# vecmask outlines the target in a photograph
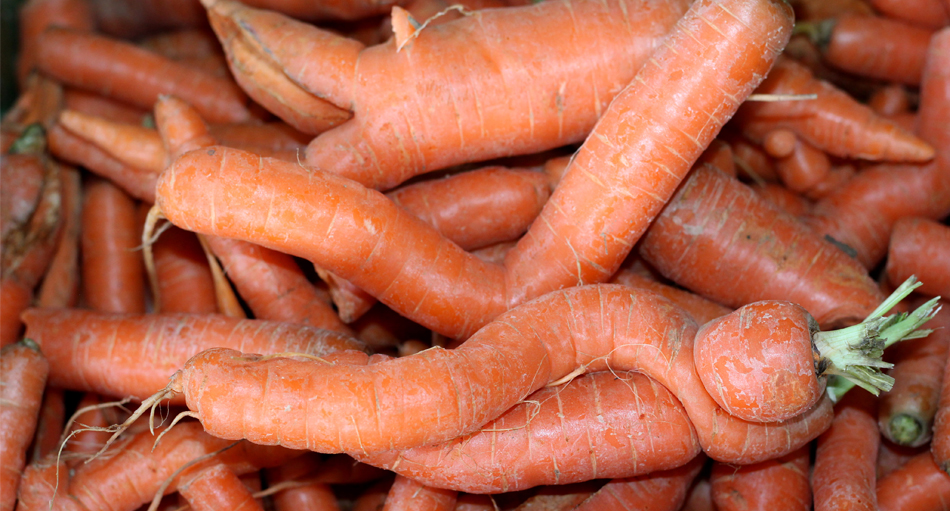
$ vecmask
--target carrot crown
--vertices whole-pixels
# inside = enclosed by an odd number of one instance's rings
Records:
[[[912,312],[885,316],[883,315],[922,284],[912,275],[874,310],[862,323],[838,330],[816,333],[813,338],[815,348],[820,355],[819,365],[825,369],[821,372],[835,377],[827,387],[828,395],[835,403],[849,390],[856,385],[875,395],[882,391],[888,391],[893,387],[894,379],[882,373],[881,369],[889,369],[894,365],[881,360],[884,349],[899,341],[924,337],[930,334],[933,330],[919,328],[941,309],[937,306],[938,296],[928,301]]]

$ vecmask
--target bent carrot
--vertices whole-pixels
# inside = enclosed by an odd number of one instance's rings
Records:
[[[689,292],[670,286],[661,283],[630,270],[621,269],[610,279],[610,283],[619,284],[631,287],[650,290],[670,300],[689,314],[697,324],[701,325],[732,312],[733,310]]]
[[[190,356],[213,346],[231,346],[255,353],[295,352],[321,357],[340,350],[361,350],[360,342],[343,335],[298,325],[257,320],[243,320],[217,315],[168,314],[164,315],[105,314],[79,310],[31,309],[23,314],[28,333],[47,352],[52,368],[51,384],[69,389],[92,391],[111,396],[145,398],[164,386],[169,378]]]
[[[875,492],[876,468],[880,438],[875,422],[876,403],[872,396],[862,392],[854,392],[845,397],[836,407],[835,418],[830,429],[819,437],[812,480],[816,511],[848,509],[873,511],[878,508]]]
[[[2,380],[0,387],[0,508],[5,511],[12,510],[16,502],[17,489],[29,445],[34,435],[46,380],[49,372],[49,365],[37,345],[27,338],[17,343],[6,346],[0,351],[0,373]]]
[[[809,480],[810,448],[804,447],[782,457],[751,465],[737,466],[714,462],[710,476],[710,486],[711,497],[717,511],[738,511],[748,509],[777,509],[810,511],[812,502],[811,486]]]

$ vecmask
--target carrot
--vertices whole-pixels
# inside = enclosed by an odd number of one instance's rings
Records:
[[[197,473],[183,474],[182,479],[178,485],[178,490],[181,495],[195,511],[212,511],[225,509],[247,511],[254,511],[263,509],[233,471],[223,463],[218,463],[203,469]]]
[[[99,95],[74,88],[66,88],[64,92],[64,109],[78,112],[88,115],[95,115],[116,122],[139,125],[143,124],[148,114],[145,110],[139,109]]]
[[[121,0],[90,0],[95,9],[97,24],[100,30],[111,35],[124,38],[130,38],[165,29],[194,27],[201,26],[206,22],[201,8],[192,0],[141,0],[131,4]]]
[[[826,178],[831,169],[831,162],[829,158],[822,150],[818,149],[806,142],[796,139],[792,153],[787,157],[776,160],[775,169],[784,185],[794,192],[801,193],[808,192]]]
[[[687,495],[681,511],[716,511],[712,501],[711,490],[711,485],[709,479],[701,476],[695,480]]]
[[[900,19],[921,26],[935,29],[939,29],[950,23],[950,6],[945,3],[941,4],[941,0],[918,0],[906,1],[884,0],[871,0],[870,4],[879,12],[891,18]]]
[[[697,161],[697,164],[703,164],[708,163],[719,168],[724,172],[734,177],[738,176],[734,159],[734,155],[728,143],[718,139],[714,139]]]
[[[868,102],[869,107],[878,114],[890,117],[910,111],[910,99],[907,91],[904,86],[897,84],[891,84],[881,88],[871,96]]]
[[[710,476],[710,488],[712,500],[717,511],[730,511],[750,509],[779,509],[807,511],[811,509],[811,489],[809,481],[810,449],[806,446],[782,457],[751,465],[737,466],[715,462]]]
[[[940,470],[934,462],[933,458],[926,452],[914,457],[904,465],[879,481],[877,485],[877,498],[878,508],[882,511],[895,511],[912,509],[916,511],[941,511],[946,509],[950,498],[950,474]]]
[[[52,26],[57,26],[90,31],[95,27],[95,20],[91,6],[86,0],[31,0],[21,5],[19,12],[19,56],[16,67],[16,76],[21,87],[25,84],[28,74],[33,70],[36,59],[37,47],[37,40],[46,28]]]
[[[790,190],[781,184],[766,182],[750,186],[758,196],[775,208],[789,215],[796,217],[806,214],[811,210],[812,204],[810,200]]]
[[[929,41],[934,31],[893,19],[866,15],[843,15],[809,27],[813,31],[813,37],[828,63],[842,70],[861,76],[910,85],[919,85],[923,71]],[[803,30],[805,25],[799,25]]]
[[[879,166],[863,170],[843,186],[817,203],[814,213],[808,220],[809,225],[822,236],[829,236],[854,249],[859,260],[867,267],[874,267],[886,254],[888,240],[895,222],[905,216],[919,216],[936,219],[950,215],[950,174],[946,170],[950,164],[950,151],[945,150],[950,142],[950,132],[945,121],[950,114],[950,70],[944,65],[950,52],[950,30],[943,30],[933,37],[928,54],[928,62],[922,84],[918,126],[918,133],[925,141],[940,149],[935,160],[925,165]]]
[[[782,58],[756,92],[771,94],[816,94],[817,98],[813,100],[766,102],[748,102],[739,110],[734,121],[746,135],[758,140],[775,129],[785,128],[793,131],[799,136],[816,147],[836,156],[874,160],[922,162],[932,159],[935,151],[931,145],[900,128],[890,120],[876,115],[872,111],[829,83],[816,79],[807,68],[788,58]]]
[[[218,312],[213,276],[206,257],[196,236],[192,233],[173,227],[164,231],[152,246],[160,300],[156,309],[168,313],[213,313]]]
[[[638,369],[672,390],[684,405],[703,448],[715,459],[749,463],[780,456],[803,445],[829,425],[831,404],[826,398],[806,413],[783,423],[760,424],[741,421],[719,410],[704,389],[694,369],[691,338],[695,327],[684,313],[654,294],[611,284],[576,288],[553,293],[502,315],[455,350],[432,349],[412,356],[365,365],[350,363],[327,364],[292,358],[261,358],[225,349],[212,349],[192,358],[154,401],[165,395],[184,394],[190,409],[196,410],[205,428],[216,436],[272,443],[279,438],[282,445],[326,452],[371,452],[386,449],[403,449],[447,440],[472,432],[545,384],[584,371]],[[264,386],[227,383],[225,375],[237,371],[249,382],[276,371],[285,376]],[[299,389],[311,385],[308,395],[318,391],[324,398],[317,402],[306,398]],[[407,375],[432,373],[430,379],[420,382]],[[239,412],[245,419],[239,424],[229,418]],[[380,424],[379,428],[358,427],[364,424]],[[469,362],[475,359],[485,361],[477,366]],[[561,333],[571,329],[569,340]],[[232,408],[240,402],[241,412]]]
[[[911,459],[917,455],[929,450],[929,445],[918,447],[913,447],[901,446],[882,438],[879,448],[876,469],[876,476],[878,480],[882,479],[892,472],[905,464]]]
[[[910,218],[901,218],[894,224],[889,245],[886,272],[891,283],[900,282],[900,278],[915,275],[924,283],[919,292],[933,296],[950,296],[950,273],[946,272],[950,250],[950,227],[926,218]]]
[[[251,119],[251,114],[246,106],[246,97],[232,81],[208,75],[136,46],[103,36],[50,27],[39,39],[36,65],[45,73],[69,85],[96,92],[144,108],[150,108],[161,94],[174,94],[193,104],[211,122],[238,122]]]
[[[292,151],[303,150],[311,137],[298,131],[291,126],[281,122],[269,122],[265,123],[243,123],[213,124],[208,127],[209,132],[214,139],[219,140],[222,144],[234,147],[257,147],[266,148],[276,151]]]
[[[948,357],[948,361],[944,369],[941,392],[933,427],[933,441],[931,447],[934,460],[942,470],[950,474],[950,357]]]
[[[719,304],[686,291],[663,284],[630,270],[621,269],[610,279],[610,283],[619,284],[631,287],[650,290],[670,300],[689,314],[697,324],[701,325],[732,312],[732,310]]]
[[[832,165],[823,179],[817,182],[805,192],[805,197],[811,201],[817,201],[829,195],[839,188],[844,186],[856,173],[855,165],[847,164],[841,165]],[[798,216],[804,216],[811,212],[810,206],[807,211],[802,211]]]
[[[402,476],[398,474],[387,496],[383,511],[412,510],[439,511],[450,511],[454,509],[456,502],[457,492],[449,490],[428,487],[420,483]]]
[[[54,310],[32,309],[23,314],[28,334],[47,352],[52,368],[51,384],[69,389],[92,391],[111,396],[145,398],[164,386],[170,374],[174,373],[189,357],[212,346],[231,346],[258,353],[296,352],[321,357],[338,350],[361,349],[361,343],[346,336],[304,326],[257,320],[243,320],[217,315],[166,314],[162,315],[116,315],[77,310]]]
[[[17,489],[27,450],[35,430],[44,388],[49,370],[49,365],[36,344],[27,338],[17,343],[6,346],[0,351],[0,372],[2,379],[0,386],[0,468],[0,510],[12,510],[16,501]]]
[[[40,459],[57,450],[60,445],[60,440],[66,419],[65,414],[64,391],[58,388],[47,387],[43,394],[43,399],[37,421],[36,431],[27,461],[29,463]]]
[[[653,511],[675,511],[684,503],[689,486],[698,474],[705,461],[705,456],[697,456],[690,462],[678,468],[637,477],[611,481],[574,510],[577,511],[591,511],[596,510],[607,511],[633,509],[649,509]]]
[[[758,183],[769,181],[778,181],[778,177],[775,171],[771,160],[761,147],[740,134],[727,130],[722,135],[733,150],[735,165],[746,181],[751,180]]]
[[[591,481],[591,482],[546,486],[541,488],[533,495],[519,505],[514,511],[568,511],[574,509],[590,496],[603,485],[603,481]],[[489,503],[489,509],[495,509]]]
[[[855,384],[874,394],[892,389],[894,379],[881,373],[880,369],[893,366],[880,360],[884,348],[904,339],[912,339],[928,335],[930,330],[916,330],[940,310],[934,298],[909,314],[882,315],[915,289],[911,280],[900,287],[860,324],[836,331],[820,332],[814,318],[799,306],[788,302],[762,301],[744,306],[729,315],[703,325],[696,337],[695,361],[701,379],[715,401],[732,415],[746,420],[767,422],[786,420],[811,408],[825,392],[825,374],[834,375],[848,381],[839,383],[828,393],[836,399]]]
[[[382,511],[388,492],[392,484],[392,479],[386,479],[376,483],[360,495],[354,502],[353,511]],[[495,511],[493,507],[491,511]]]
[[[5,240],[8,234],[18,230],[22,230],[35,210],[39,201],[45,173],[42,159],[37,154],[4,154],[2,158],[3,164],[0,171],[4,185],[0,193],[0,233]]]
[[[653,222],[639,246],[639,254],[667,277],[696,293],[729,307],[737,307],[759,300],[784,300],[800,304],[825,328],[860,321],[879,305],[883,295],[862,266],[829,243],[818,238],[794,218],[783,214],[749,188],[712,168],[696,168],[660,216]]]
[[[888,439],[901,445],[918,446],[926,444],[930,439],[934,415],[937,410],[943,374],[950,348],[950,338],[945,330],[950,326],[950,311],[943,310],[928,327],[935,330],[925,338],[900,346],[892,360],[894,367],[888,374],[895,379],[895,387],[881,397],[878,418],[878,423],[882,434]],[[941,306],[946,306],[947,302],[941,302]]]
[[[79,246],[81,234],[82,196],[81,177],[78,169],[62,166],[63,192],[62,196],[63,226],[58,246],[37,294],[37,304],[41,307],[72,307],[77,304],[79,297]]]
[[[812,476],[816,511],[843,509],[878,509],[875,493],[876,465],[880,440],[874,418],[876,405],[874,399],[866,393],[850,393],[835,409],[835,419],[830,429],[819,436],[814,469]]]
[[[774,158],[785,158],[791,155],[795,149],[795,146],[798,139],[794,132],[788,129],[777,129],[765,134],[762,139],[762,147],[768,155]]]
[[[145,277],[141,254],[136,250],[140,243],[140,226],[137,220],[136,207],[134,200],[110,182],[99,178],[93,178],[87,182],[85,187],[86,195],[83,206],[81,243],[82,247],[82,263],[83,299],[89,307],[99,311],[145,313]]]
[[[561,485],[601,478],[629,477],[677,467],[694,458],[700,450],[699,442],[685,412],[671,393],[648,377],[634,373],[601,372],[579,377],[566,384],[537,391],[476,432],[445,443],[399,451],[354,455],[357,459],[398,473],[428,486],[477,493],[495,493],[516,491],[539,485]]]
[[[394,41],[365,49],[358,43],[272,13],[243,8],[225,1],[214,1],[208,12],[214,26],[227,18],[234,34],[222,38],[226,48],[237,44],[254,46],[303,89],[355,113],[352,120],[317,137],[307,149],[307,164],[343,175],[374,188],[390,188],[415,175],[460,163],[544,150],[583,140],[614,95],[629,83],[656,43],[685,11],[688,3],[674,0],[655,7],[637,1],[602,4],[559,2],[504,9],[478,11],[462,19],[426,28],[398,53]],[[536,34],[573,33],[578,37],[569,44],[544,36],[546,59],[560,64],[537,69],[526,65],[500,42],[513,33],[528,41]],[[444,72],[457,66],[475,79],[464,88],[445,88]],[[385,88],[380,80],[356,78],[355,60],[360,59],[360,76],[387,76]],[[534,83],[513,95],[503,82]],[[623,66],[603,66],[607,62],[624,62]],[[601,45],[601,40],[615,41],[619,44]],[[400,141],[414,140],[412,147]],[[425,97],[426,107],[417,106]]]
[[[204,57],[222,54],[221,47],[213,33],[205,28],[185,28],[161,33],[153,35],[139,41],[139,45],[149,50],[171,59],[178,60],[187,58]]]
[[[871,14],[873,11],[865,1],[861,0],[792,0],[791,3],[795,9],[797,20],[820,20],[848,13]]]
[[[59,118],[59,124],[71,132],[94,143],[99,147],[113,155],[123,155],[122,162],[133,167],[160,172],[167,163],[167,157],[158,134],[155,130],[139,125],[112,122],[104,118],[64,109]]]
[[[298,511],[304,509],[315,511],[336,511],[340,509],[335,495],[332,489],[328,484],[315,482],[297,484],[272,495],[275,511]],[[308,455],[303,455],[279,467],[272,468],[265,471],[269,488],[276,488],[282,483],[292,483],[295,479],[303,474],[288,469],[288,465],[293,465],[300,460],[308,459]]]

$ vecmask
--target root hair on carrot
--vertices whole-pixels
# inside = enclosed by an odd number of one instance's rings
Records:
[[[159,505],[166,490],[173,480],[184,471],[198,463],[214,457],[238,445],[241,441],[239,440],[216,451],[205,454],[194,459],[180,467],[167,478],[158,489],[147,511],[157,511]]]

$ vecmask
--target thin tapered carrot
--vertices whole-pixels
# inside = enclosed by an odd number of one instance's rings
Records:
[[[191,0],[143,0],[130,4],[120,0],[91,0],[95,12],[98,29],[107,34],[124,38],[132,38],[162,30],[205,26],[206,21],[202,9]]]
[[[122,162],[133,167],[160,172],[167,163],[167,156],[161,144],[161,140],[156,130],[139,125],[112,122],[104,118],[65,109],[60,115],[59,122],[64,128],[81,137],[92,142],[113,155],[123,154]]]
[[[924,27],[939,29],[950,23],[950,5],[940,0],[912,0],[908,1],[896,0],[871,0],[870,4],[879,12],[890,18],[899,19]]]
[[[868,107],[859,103],[844,92],[826,82],[816,79],[806,67],[788,58],[782,58],[759,88],[757,93],[780,94],[816,94],[818,98],[811,100],[767,102],[748,102],[740,109],[735,121],[745,134],[757,140],[776,129],[787,128],[818,148],[836,156],[874,160],[903,161],[927,161],[934,157],[934,147],[900,128],[890,120],[877,115]]]
[[[81,234],[82,196],[81,176],[79,170],[62,165],[63,193],[63,225],[58,246],[37,294],[37,305],[41,307],[75,307],[80,293],[79,246]]]
[[[801,304],[825,327],[860,321],[877,307],[884,296],[862,266],[829,243],[820,239],[794,218],[779,211],[748,187],[714,169],[703,167],[695,169],[660,216],[654,221],[639,246],[639,254],[667,277],[690,290],[726,306],[736,307],[759,300],[785,300]]]
[[[29,444],[34,435],[46,380],[49,372],[49,365],[36,344],[26,339],[17,343],[6,346],[0,351],[0,372],[2,379],[0,386],[0,509],[7,511],[12,510],[16,502],[17,489]]]
[[[172,94],[180,97],[194,105],[210,122],[239,122],[251,119],[246,97],[232,81],[215,77],[188,67],[149,51],[121,41],[103,36],[55,28],[51,28],[43,33],[38,42],[37,65],[42,71],[67,84],[95,92],[144,108],[150,108],[161,94]]]
[[[620,269],[608,282],[636,288],[647,289],[665,297],[688,313],[700,325],[730,313],[732,310],[717,303],[684,290],[679,289],[661,283],[630,270]]]
[[[782,183],[793,192],[802,193],[809,191],[819,183],[826,178],[831,168],[831,162],[828,156],[824,152],[805,141],[796,139],[792,152],[789,156],[775,160],[775,167]]]
[[[678,468],[627,479],[620,479],[609,482],[597,492],[575,509],[575,511],[620,511],[630,509],[647,509],[658,511],[675,511],[682,505],[692,482],[701,470],[706,458],[701,455],[695,457],[692,461]]]
[[[85,195],[82,213],[82,232],[81,236],[82,256],[81,268],[84,300],[88,307],[99,311],[112,312],[144,313],[146,309],[145,298],[145,276],[141,253],[136,249],[140,244],[140,226],[137,220],[135,201],[111,182],[98,178],[88,180],[84,188]]]
[[[876,465],[880,436],[876,426],[875,416],[876,403],[872,396],[861,391],[849,393],[836,407],[835,418],[830,429],[818,438],[812,482],[816,511],[829,511],[842,509],[855,510],[876,510],[877,506],[875,486],[876,480]]]
[[[843,186],[818,202],[812,216],[806,221],[821,236],[829,236],[855,250],[859,260],[868,268],[874,267],[886,254],[889,237],[895,222],[904,216],[920,216],[933,219],[940,219],[950,214],[950,153],[950,130],[946,121],[950,114],[950,67],[944,65],[950,55],[950,30],[944,29],[932,38],[922,85],[917,131],[921,138],[939,149],[935,161],[922,165],[883,165],[862,170]]]
[[[299,352],[321,357],[339,350],[360,350],[362,343],[344,335],[293,324],[252,320],[243,320],[217,315],[165,314],[161,315],[105,314],[79,310],[49,309],[32,309],[23,314],[28,334],[44,347],[54,368],[51,384],[70,389],[94,391],[108,396],[145,398],[165,386],[168,378],[190,357],[208,347],[231,345],[255,353]]]
[[[424,511],[450,511],[454,509],[457,497],[457,491],[429,487],[398,474],[387,496],[383,511],[417,510]]]
[[[905,87],[899,84],[891,84],[882,87],[869,98],[868,105],[878,114],[890,117],[910,110],[910,98]]]
[[[901,282],[900,277],[905,279],[915,274],[923,284],[919,292],[932,296],[941,296],[950,297],[950,271],[947,271],[950,260],[950,227],[929,219],[909,217],[898,220],[894,225],[889,244],[886,271],[890,283]]]
[[[904,465],[879,481],[877,485],[877,502],[879,511],[899,511],[904,510],[927,511],[944,511],[950,504],[950,473],[940,470],[929,453],[925,452],[914,457]]]
[[[218,313],[214,279],[206,257],[195,234],[172,227],[163,232],[161,236],[152,244],[152,248],[160,298],[157,310],[169,313]]]
[[[84,0],[30,0],[22,5],[19,10],[19,55],[16,67],[16,75],[21,88],[25,83],[28,74],[33,70],[36,60],[37,40],[46,28],[52,26],[57,26],[90,31],[94,29],[96,22],[93,11],[88,1]]]
[[[893,19],[869,15],[843,15],[814,25],[814,37],[827,62],[841,70],[865,77],[910,85],[919,85],[923,71],[929,39],[935,31]]]
[[[64,92],[64,109],[76,111],[84,114],[98,116],[116,122],[141,125],[148,114],[145,110],[130,106],[97,94],[74,88],[66,88]]]
[[[949,303],[942,301],[944,307],[927,327],[934,330],[925,338],[905,343],[898,347],[891,361],[895,364],[889,375],[895,379],[894,388],[881,396],[879,404],[878,423],[884,437],[901,445],[918,446],[926,444],[931,438],[933,420],[936,413],[940,396],[943,374],[950,349],[950,335],[947,331],[950,326],[950,311],[946,307]]]
[[[793,192],[781,184],[768,182],[761,183],[750,186],[758,196],[783,212],[795,217],[804,215],[811,211],[812,203],[806,198],[799,194]]]
[[[736,511],[748,509],[777,509],[810,511],[812,502],[811,489],[809,479],[810,446],[805,446],[792,453],[779,458],[751,465],[735,466],[718,462],[714,463],[710,477],[712,499],[717,511]]]
[[[623,372],[600,372],[579,377],[566,384],[537,391],[496,419],[482,426],[479,431],[432,446],[354,456],[362,461],[391,470],[429,486],[476,493],[496,493],[516,491],[539,485],[567,484],[601,478],[629,477],[677,467],[688,462],[698,454],[700,446],[686,413],[669,391],[643,375]]]
[[[181,495],[195,511],[213,511],[225,509],[239,511],[262,511],[263,509],[232,469],[221,463],[217,463],[209,467],[201,469],[196,473],[185,473],[178,485],[178,490]]]
[[[414,175],[464,162],[541,151],[584,139],[613,95],[627,85],[658,40],[686,10],[686,2],[670,1],[648,7],[641,1],[602,4],[559,2],[506,9],[485,10],[455,21],[427,28],[397,53],[394,41],[365,49],[358,43],[272,13],[237,7],[236,3],[208,1],[211,20],[228,18],[230,25],[242,29],[228,40],[256,46],[303,89],[355,113],[353,119],[321,135],[307,149],[307,164],[352,178],[372,188],[390,188]],[[498,43],[515,32],[524,40],[546,39],[546,60],[560,64],[534,68]],[[446,87],[438,71],[457,68],[478,81],[470,88]],[[535,86],[520,89],[515,96],[502,84],[527,80]],[[572,33],[577,36],[569,45],[542,34]],[[375,79],[363,79],[374,75],[387,76],[387,87]],[[603,66],[607,62],[624,62],[623,66]],[[607,46],[599,43],[604,39],[618,42]],[[424,97],[427,106],[421,109],[417,102]]]

